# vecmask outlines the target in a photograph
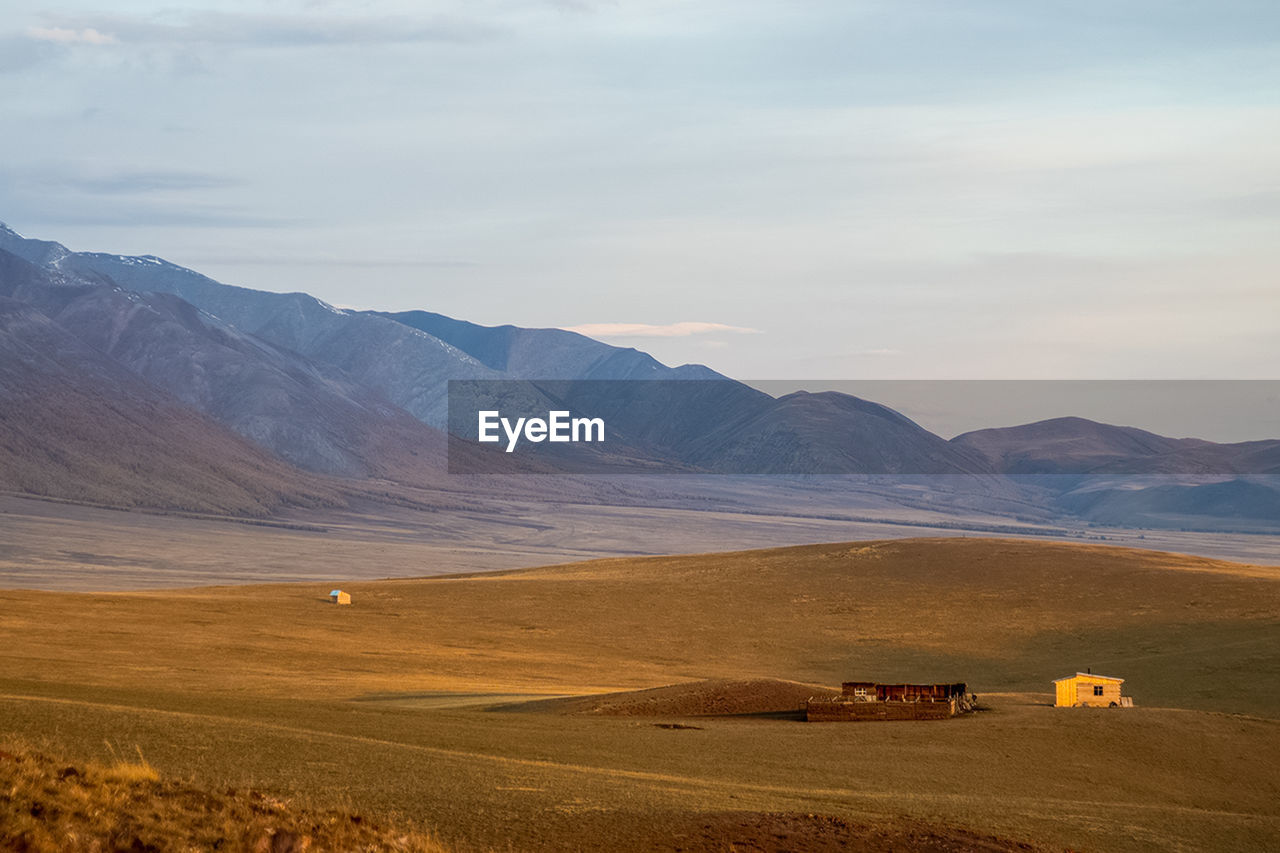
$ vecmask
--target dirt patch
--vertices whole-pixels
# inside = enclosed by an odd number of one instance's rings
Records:
[[[621,842],[620,848],[675,853],[817,853],[834,853],[851,850],[878,851],[909,851],[913,853],[1010,853],[1017,851],[1036,852],[1051,849],[949,825],[907,821],[879,824],[867,824],[827,815],[795,813],[721,812],[689,816],[683,825],[665,825],[650,837]]]
[[[804,704],[809,697],[838,695],[838,691],[823,686],[776,679],[731,680],[719,679],[678,684],[644,690],[534,701],[496,706],[494,710],[609,716],[669,716],[673,717],[761,715],[784,716],[803,713]]]

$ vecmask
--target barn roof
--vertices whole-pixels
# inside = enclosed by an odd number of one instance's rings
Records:
[[[1054,680],[1054,683],[1070,680],[1081,677],[1123,683],[1125,679],[1121,678],[1108,676],[1097,674],[1082,672],[1078,672],[1073,676],[1065,677]]]

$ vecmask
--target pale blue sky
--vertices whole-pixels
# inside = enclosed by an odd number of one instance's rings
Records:
[[[696,360],[747,378],[1276,378],[1280,361],[1280,5],[1268,2],[954,2],[588,2],[216,3],[79,3],[9,0],[0,34],[0,218],[20,232],[82,249],[157,254],[238,285],[309,292],[338,305],[388,309],[424,308],[483,323],[586,328],[674,363]]]

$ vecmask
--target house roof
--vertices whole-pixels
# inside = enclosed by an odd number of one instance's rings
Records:
[[[342,591],[339,589],[334,589],[330,591],[329,595],[332,596],[339,595]]]
[[[1077,672],[1074,676],[1065,677],[1053,680],[1055,683],[1072,680],[1075,678],[1095,679],[1120,683],[1124,682],[1123,678],[1114,677],[1097,674],[1081,672]]]

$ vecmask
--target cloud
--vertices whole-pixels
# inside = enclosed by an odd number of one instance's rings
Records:
[[[25,32],[29,38],[39,41],[45,41],[63,44],[80,44],[101,45],[114,44],[117,40],[115,36],[90,27],[78,29],[55,26],[51,27],[31,27]]]
[[[567,330],[591,337],[685,337],[697,335],[722,333],[745,334],[757,334],[761,330],[718,323],[689,321],[661,325],[626,323],[607,323],[585,324],[563,328]]]
[[[182,18],[175,22],[127,15],[100,15],[51,18],[48,26],[28,28],[27,38],[71,44],[209,44],[269,47],[280,46],[358,45],[430,42],[468,42],[490,37],[498,31],[493,25],[458,17],[436,16],[423,20],[400,17],[336,17],[261,15],[207,12]]]

